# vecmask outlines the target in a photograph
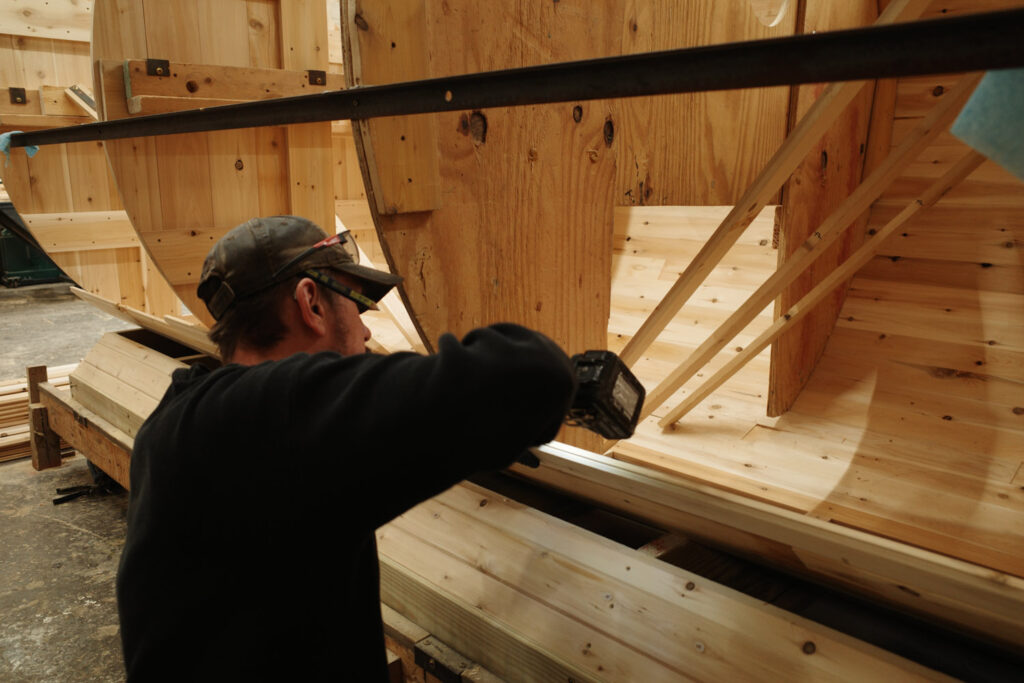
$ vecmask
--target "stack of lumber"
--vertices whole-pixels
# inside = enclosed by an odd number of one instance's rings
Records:
[[[523,680],[627,681],[730,680],[907,680],[937,678],[937,674],[886,652],[779,609],[466,482],[414,508],[378,531],[383,602],[493,672]]]
[[[16,379],[0,383],[0,462],[31,456],[29,440],[28,414],[29,396],[27,380]],[[76,364],[52,367],[48,371],[50,383],[57,387],[66,387],[69,383],[69,374],[75,369]]]
[[[128,336],[148,333],[138,330],[131,333],[106,333],[89,352],[70,376],[71,396],[128,435],[134,438],[147,416],[155,409],[170,383],[172,371],[187,367],[184,363]]]

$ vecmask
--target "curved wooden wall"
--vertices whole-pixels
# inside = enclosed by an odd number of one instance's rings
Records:
[[[131,221],[162,272],[194,315],[208,323],[212,321],[195,291],[204,257],[212,245],[225,231],[257,215],[294,214],[306,216],[331,232],[334,222],[331,123],[311,124],[112,141],[106,149]],[[328,69],[327,26],[324,2],[240,0],[117,1],[97,0],[94,11],[93,57],[97,66],[105,119],[129,116],[122,71],[124,60],[166,59],[176,66],[168,77],[151,77],[146,86],[166,89],[143,106],[162,106],[166,110],[196,108],[196,99],[256,99],[280,94],[249,86],[232,87],[244,69],[284,69],[301,79],[307,69]]]
[[[139,243],[126,216],[106,162],[102,143],[80,143],[45,147],[30,159],[21,148],[12,151],[9,164],[2,169],[5,187],[23,221],[53,260],[81,287],[104,298],[155,314],[180,314],[180,304]],[[66,87],[77,85],[91,92],[92,86],[88,42],[81,42],[85,30],[48,31],[42,26],[14,23],[8,18],[4,30],[20,30],[29,35],[0,34],[0,87],[25,87],[25,103],[12,103],[6,92],[0,104],[0,132],[69,125],[94,120],[64,93]]]
[[[625,204],[728,204],[736,199],[784,137],[789,90],[776,89],[661,97],[629,101],[589,102],[375,120],[357,127],[356,142],[363,149],[369,192],[383,246],[395,271],[406,277],[405,294],[429,343],[444,331],[463,332],[479,324],[511,319],[544,330],[572,352],[604,346],[608,318],[613,207]],[[364,85],[651,50],[782,35],[792,31],[792,16],[773,29],[762,25],[748,3],[652,2],[644,4],[563,2],[525,6],[514,3],[375,3],[351,1],[342,5],[342,32],[347,41],[347,83]]]

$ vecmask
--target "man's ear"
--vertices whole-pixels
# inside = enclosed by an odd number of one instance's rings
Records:
[[[302,278],[295,288],[293,296],[298,307],[301,323],[309,332],[318,336],[326,335],[328,329],[326,314],[327,303],[324,298],[320,289],[311,278]]]

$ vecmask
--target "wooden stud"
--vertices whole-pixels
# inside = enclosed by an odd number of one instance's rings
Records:
[[[33,469],[40,470],[60,466],[61,462],[59,438],[50,426],[46,407],[40,403],[40,394],[39,385],[48,381],[48,375],[46,366],[31,366],[26,369],[29,398],[29,417],[30,443]]]
[[[925,194],[911,202],[907,207],[881,229],[866,243],[802,298],[794,304],[754,341],[749,343],[712,377],[703,383],[659,421],[659,426],[668,427],[676,422],[712,393],[769,344],[803,318],[839,284],[848,279],[875,255],[885,239],[919,212],[931,206],[986,160],[982,155],[972,152],[937,182],[931,186]]]
[[[646,417],[659,407],[734,337],[818,256],[841,235],[843,230],[866,209],[899,174],[955,117],[979,81],[982,74],[972,74],[965,77],[959,88],[947,96],[915,129],[904,141],[829,217],[803,246],[803,250],[794,254],[724,323],[683,363],[667,376],[655,389],[648,393],[642,415]]]
[[[777,263],[782,264],[873,168],[866,167],[866,153],[875,86],[863,89],[796,169],[783,188],[777,244]],[[772,345],[769,381],[769,416],[785,411],[774,403],[792,403],[818,362],[840,310],[848,283],[843,283],[808,315],[776,340]],[[869,213],[865,210],[851,229],[784,291],[775,302],[775,311],[778,316],[825,277],[861,243],[862,227]],[[861,0],[844,3],[810,3],[802,13],[802,34],[861,27],[877,19],[878,10],[876,0]],[[823,88],[820,83],[792,87],[791,115],[802,115]]]
[[[715,233],[686,269],[620,354],[624,362],[632,366],[673,318],[751,222],[775,194],[801,160],[828,129],[865,84],[863,81],[830,84],[797,125],[757,178],[740,199]],[[882,25],[899,21],[918,15],[928,5],[928,0],[894,0],[874,24]]]

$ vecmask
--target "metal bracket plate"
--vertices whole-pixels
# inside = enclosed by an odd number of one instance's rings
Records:
[[[70,86],[70,90],[86,104],[95,110],[96,104],[94,99],[77,85]]]
[[[321,70],[307,70],[308,81],[310,85],[326,85],[326,72]]]
[[[9,89],[10,102],[13,104],[27,104],[26,88],[10,87]]]
[[[146,59],[146,69],[147,75],[153,76],[164,77],[170,75],[169,60],[157,59]]]

